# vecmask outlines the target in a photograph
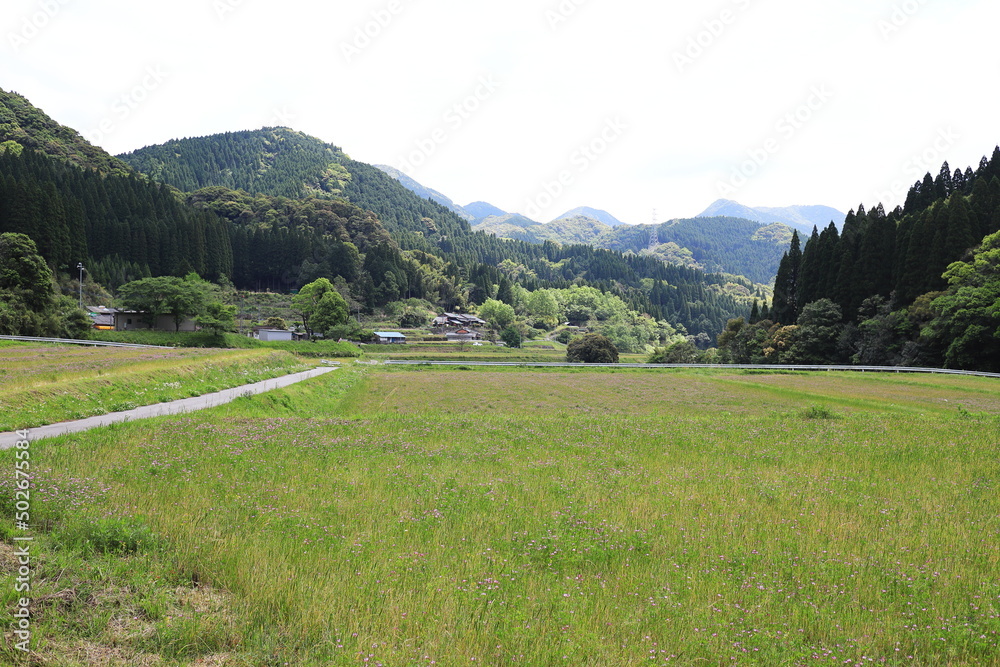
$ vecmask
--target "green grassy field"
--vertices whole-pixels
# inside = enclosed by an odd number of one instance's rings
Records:
[[[296,386],[181,418],[150,420],[30,445],[36,542],[34,648],[43,664],[115,664],[308,665],[863,665],[992,665],[1000,662],[1000,458],[1000,384],[981,378],[824,373],[764,374],[725,371],[347,368]],[[2,602],[11,609],[15,598],[10,556],[0,552]],[[14,453],[0,456],[6,496],[12,497]],[[13,533],[9,500],[0,532]]]

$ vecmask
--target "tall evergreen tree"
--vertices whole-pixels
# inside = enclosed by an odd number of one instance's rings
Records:
[[[945,260],[957,261],[983,237],[977,239],[974,230],[978,231],[979,225],[973,223],[972,217],[976,214],[969,207],[965,197],[961,192],[955,192],[948,202],[948,213],[947,232],[944,239],[943,248]]]
[[[802,254],[797,230],[792,236],[789,250],[783,257],[779,266],[772,303],[771,314],[772,318],[778,322],[790,324],[795,322],[798,316],[799,309],[798,302],[799,282],[802,260]]]
[[[821,275],[822,269],[820,253],[820,237],[817,227],[814,226],[811,236],[807,241],[803,250],[800,286],[798,293],[797,305],[800,310],[806,304],[816,299],[821,286]],[[756,323],[751,320],[751,324]]]

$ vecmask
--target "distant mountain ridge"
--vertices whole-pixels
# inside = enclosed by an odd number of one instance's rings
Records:
[[[466,220],[474,220],[477,216],[472,215],[461,206],[457,204],[447,196],[431,188],[424,186],[400,170],[390,166],[377,164],[373,166],[379,169],[398,181],[405,187],[419,196],[426,199],[430,199],[442,205],[451,210]]]
[[[515,239],[537,244],[551,241],[566,245],[578,244],[595,245],[594,240],[613,228],[597,220],[582,216],[558,219],[544,224],[536,222],[518,214],[510,214],[503,216],[491,216],[473,225],[473,231],[481,231],[502,238]]]
[[[616,227],[626,224],[618,219],[614,216],[606,211],[600,210],[585,206],[582,206],[571,210],[556,218],[553,222],[560,220],[576,218],[582,217],[598,221],[610,227]]]
[[[462,207],[465,212],[473,216],[473,220],[481,220],[493,216],[500,216],[509,215],[507,212],[487,202],[478,201],[469,204]]]
[[[611,227],[597,220],[581,216],[561,219],[542,224],[515,214],[492,216],[474,225],[472,229],[504,238],[539,244],[550,241],[566,245],[582,243],[599,248],[653,257],[666,263],[705,271],[741,275],[757,284],[767,284],[773,279],[782,255],[793,234],[792,227],[780,223],[764,224],[746,219],[725,217],[681,219],[673,220],[657,225],[622,225]]]
[[[501,238],[537,244],[550,241],[564,245],[584,244],[598,248],[653,257],[665,263],[704,271],[740,275],[758,284],[766,284],[772,281],[782,254],[791,238],[793,229],[799,229],[802,235],[811,233],[812,227],[801,227],[805,214],[822,215],[834,210],[823,207],[793,207],[794,211],[780,209],[781,222],[773,221],[780,214],[757,211],[733,202],[721,202],[717,205],[735,209],[745,215],[724,215],[674,220],[658,225],[628,225],[607,212],[589,207],[578,207],[547,223],[541,223],[516,213],[508,213],[486,202],[477,202],[461,208],[467,215],[473,230]],[[381,168],[405,187],[420,196],[432,198],[446,206],[451,200],[443,195],[436,199],[433,191],[408,177],[396,178],[397,170]]]
[[[420,183],[400,170],[386,165],[372,165],[398,181],[410,191],[425,199],[430,199],[446,207],[475,225],[487,222],[493,229],[499,225],[508,224],[509,220],[498,221],[490,218],[504,218],[508,216],[517,216],[518,221],[530,220],[525,216],[505,211],[487,202],[479,201],[463,206],[456,204],[452,199],[441,193]],[[620,226],[626,224],[606,211],[585,206],[581,206],[566,212],[551,221],[553,222],[577,218],[585,218],[597,221],[609,227]],[[523,228],[525,224],[514,224]]]
[[[820,229],[827,227],[832,220],[838,228],[842,228],[846,218],[845,214],[833,208],[819,205],[776,207],[750,207],[731,200],[721,199],[715,202],[704,211],[695,217],[701,218],[716,217],[728,217],[741,218],[765,224],[781,223],[789,226],[807,235],[811,233],[814,226]]]

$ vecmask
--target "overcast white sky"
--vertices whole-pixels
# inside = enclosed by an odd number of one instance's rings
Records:
[[[561,0],[281,0],[6,0],[0,24],[0,87],[21,93],[50,115],[115,154],[174,139],[284,124],[340,146],[356,160],[394,165],[463,205],[479,199],[545,221],[579,205],[602,208],[633,224],[694,215],[722,196],[754,207],[820,203],[846,210],[862,202],[900,204],[907,188],[928,170],[936,174],[945,159],[954,167],[975,166],[1000,140],[996,111],[1000,6],[995,0],[715,0],[711,1]]]

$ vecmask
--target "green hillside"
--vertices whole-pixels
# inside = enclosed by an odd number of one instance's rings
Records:
[[[76,131],[58,123],[19,94],[0,89],[0,147],[19,152],[24,148],[32,149],[50,157],[59,159],[84,168],[94,169],[107,174],[125,175],[132,172],[129,166],[87,141]]]
[[[544,224],[538,223],[516,214],[509,214],[501,217],[489,217],[475,225],[472,229],[503,238],[517,239],[531,243],[542,243],[550,241],[562,244],[593,244],[594,240],[612,228],[594,219],[581,216],[560,219]]]
[[[469,232],[467,221],[440,205],[415,195],[390,176],[374,166],[353,160],[338,147],[294,130],[279,127],[176,140],[118,156],[140,172],[188,193],[213,186],[278,197],[345,199],[367,210],[373,211],[403,246],[428,250],[429,246],[422,238],[428,231],[427,219],[433,220],[433,231],[446,235]]]
[[[766,225],[746,219],[726,217],[671,220],[660,225],[622,225],[611,227],[593,219],[579,216],[541,224],[513,214],[508,216],[487,218],[474,226],[474,230],[505,238],[534,243],[554,242],[564,244],[587,244],[599,248],[654,258],[669,264],[715,273],[725,273],[743,276],[756,284],[768,284],[774,279],[783,251],[787,248],[793,231],[790,227],[778,223]]]
[[[745,219],[722,217],[671,220],[660,225],[620,226],[607,231],[591,242],[598,247],[655,256],[670,262],[683,262],[689,251],[689,265],[711,272],[723,272],[744,276],[756,283],[770,283],[773,279],[782,255],[792,236],[792,228],[779,224],[764,225]]]

